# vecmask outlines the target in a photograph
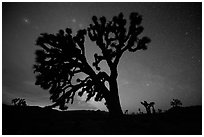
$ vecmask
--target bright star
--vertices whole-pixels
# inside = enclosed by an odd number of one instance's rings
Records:
[[[23,18],[23,20],[26,24],[30,24],[30,20],[27,18]]]
[[[185,32],[185,35],[188,35],[189,33],[190,32]]]
[[[150,84],[148,83],[146,83],[146,86],[150,86]]]
[[[76,19],[74,17],[72,20],[73,23],[76,23]]]

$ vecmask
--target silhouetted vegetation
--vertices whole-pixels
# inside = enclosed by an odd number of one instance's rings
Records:
[[[167,111],[160,114],[150,115],[139,114],[137,115],[123,115],[120,120],[115,120],[106,113],[108,112],[97,110],[98,111],[90,110],[61,111],[52,109],[42,108],[35,106],[18,107],[10,106],[2,105],[2,134],[5,135],[136,135],[138,134],[145,135],[197,135],[202,134],[202,106],[180,107],[178,112],[175,108],[172,108]]]
[[[182,102],[178,99],[173,99],[170,103],[170,104],[173,108],[177,107],[182,106]]]
[[[149,103],[150,107],[151,109],[152,107],[152,113],[155,114],[156,112],[155,111],[155,107],[154,109],[155,102],[151,102]]]
[[[155,114],[155,109],[154,108],[155,102],[153,102],[147,103],[147,101],[144,101],[140,103],[145,107],[147,114],[151,114],[151,107],[152,109],[152,113]]]
[[[16,99],[12,99],[11,103],[13,104],[11,105],[18,106],[27,106],[25,99],[19,98],[14,98]]]
[[[162,109],[158,109],[158,113],[162,113]]]
[[[74,97],[77,94],[81,96],[86,93],[87,97],[86,102],[93,98],[97,101],[105,100],[105,104],[111,114],[117,115],[123,113],[121,107],[118,92],[118,87],[117,80],[118,74],[117,67],[121,57],[125,51],[135,52],[139,50],[147,50],[147,45],[151,40],[147,37],[138,37],[143,32],[144,28],[141,24],[142,20],[142,16],[136,12],[130,14],[129,19],[129,27],[127,32],[126,25],[127,21],[121,12],[118,16],[114,16],[111,21],[107,21],[104,16],[99,18],[95,16],[92,17],[93,23],[89,25],[86,29],[79,30],[76,35],[73,35],[71,29],[61,30],[56,34],[42,33],[35,43],[42,49],[36,51],[36,63],[34,66],[34,73],[37,73],[35,85],[40,85],[44,89],[49,90],[51,95],[50,100],[55,103],[49,107],[58,107],[63,110],[67,109],[66,104],[70,102],[73,103]],[[87,33],[91,41],[96,43],[102,53],[95,53],[94,58],[93,67],[88,64],[85,53],[85,37]],[[99,64],[103,61],[105,61],[110,69],[110,74],[101,70]]]
[[[124,114],[128,114],[128,110],[125,110]]]
[[[143,113],[139,107],[138,112],[139,114],[143,114]]]

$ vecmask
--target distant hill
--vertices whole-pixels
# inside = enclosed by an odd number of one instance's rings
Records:
[[[119,134],[127,135],[140,134],[144,135],[169,134],[173,135],[180,134],[188,135],[189,134],[201,134],[202,128],[202,106],[197,106],[181,108],[173,108],[169,109],[166,113],[157,114],[148,116],[144,114],[142,115],[125,115],[119,119],[109,116],[108,112],[103,111],[85,110],[63,111],[53,110],[55,109],[42,108],[37,106],[17,107],[12,106],[2,105],[2,132],[5,136],[7,134],[16,135],[54,135],[90,135],[88,134],[95,135],[121,135]]]

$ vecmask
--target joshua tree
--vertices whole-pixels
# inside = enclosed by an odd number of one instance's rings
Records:
[[[15,106],[17,106],[17,101],[18,103],[19,98],[14,98],[16,99],[12,99],[11,103]]]
[[[124,114],[128,114],[128,109],[127,111],[126,109]]]
[[[142,114],[140,107],[138,110],[139,114]]]
[[[174,108],[180,106],[182,106],[182,102],[178,99],[173,99],[170,103],[170,105]]]
[[[25,99],[17,98],[13,99],[12,100],[12,104],[15,106],[27,106]]]
[[[162,113],[162,109],[158,109],[158,113]]]
[[[147,114],[151,114],[151,112],[150,107],[152,106],[148,105],[150,104],[145,101],[140,103],[145,107]]]
[[[144,101],[140,103],[145,107],[145,108],[147,112],[147,114],[151,114],[151,107],[152,109],[152,113],[155,114],[155,109],[154,108],[155,102],[146,103],[148,102],[146,101]]]
[[[114,16],[111,21],[106,21],[106,17],[100,17],[99,19],[95,16],[92,17],[93,23],[89,25],[87,29],[79,30],[76,35],[72,35],[71,29],[61,30],[56,34],[52,34],[42,33],[35,44],[42,49],[36,51],[37,58],[34,67],[34,73],[37,73],[35,85],[40,85],[44,89],[49,90],[51,95],[50,100],[55,103],[49,107],[54,107],[58,106],[62,109],[66,108],[65,105],[70,102],[73,103],[73,100],[76,93],[81,97],[85,92],[87,95],[87,101],[93,98],[97,101],[105,100],[105,104],[111,114],[122,114],[122,111],[119,98],[117,80],[118,74],[117,67],[120,59],[124,52],[127,51],[134,52],[140,50],[147,50],[147,45],[151,40],[147,37],[139,37],[144,28],[141,26],[142,16],[137,13],[130,13],[130,23],[128,31],[126,31],[126,20],[121,12],[118,16]],[[88,62],[85,53],[85,37],[87,33],[91,41],[96,42],[96,46],[98,46],[101,52],[100,54],[95,53],[94,56],[93,68]],[[110,71],[110,73],[101,70],[99,65],[102,61],[106,61]],[[104,83],[108,83],[108,86]]]
[[[155,114],[155,107],[154,109],[155,102],[151,102],[149,103],[150,109],[152,106],[152,113]]]

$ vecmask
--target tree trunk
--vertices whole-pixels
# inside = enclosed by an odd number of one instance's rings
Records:
[[[110,114],[116,116],[122,115],[123,113],[121,108],[119,96],[118,91],[118,87],[116,78],[112,78],[109,83],[110,93],[106,98],[106,105],[108,109]]]

